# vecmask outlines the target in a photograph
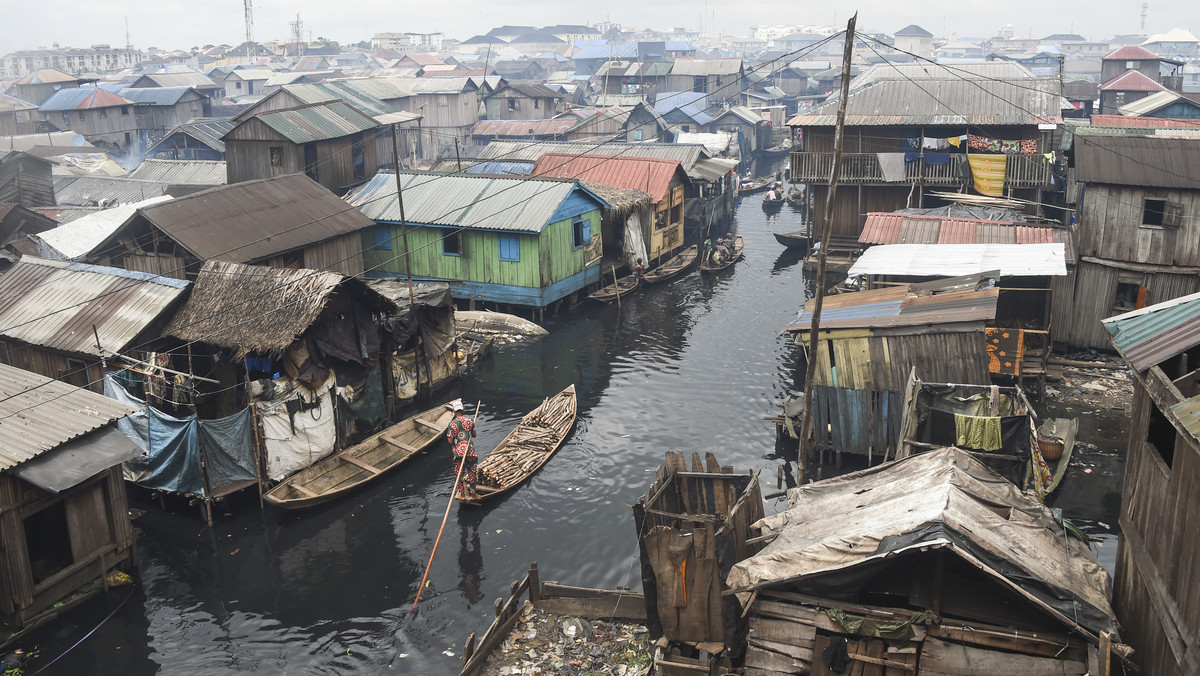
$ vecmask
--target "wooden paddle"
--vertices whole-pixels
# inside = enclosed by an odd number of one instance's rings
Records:
[[[410,612],[415,612],[421,599],[422,593],[434,560],[434,558],[447,522],[450,510],[454,502],[458,486],[462,476],[462,472],[467,462],[466,456],[464,453],[451,493],[449,501],[428,563],[418,588],[418,592],[412,608]],[[473,424],[472,430],[474,430],[474,424],[477,418],[481,403],[479,400],[474,416],[472,420]]]

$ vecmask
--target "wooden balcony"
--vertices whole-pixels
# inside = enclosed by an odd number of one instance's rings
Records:
[[[869,184],[874,185],[904,185],[922,182],[928,186],[940,186],[955,187],[967,184],[971,181],[970,172],[961,156],[952,156],[948,164],[922,166],[922,162],[905,162],[905,178],[901,181],[885,182],[876,153],[844,153],[839,183],[845,185]],[[1051,165],[1040,156],[1010,155],[1007,165],[1006,188],[1035,188],[1051,185]],[[833,153],[793,152],[790,157],[790,173],[792,181],[817,184],[828,184],[833,164]]]

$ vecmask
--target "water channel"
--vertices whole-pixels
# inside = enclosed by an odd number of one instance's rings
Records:
[[[43,653],[31,671],[65,652],[44,674],[457,673],[465,637],[488,627],[494,601],[537,560],[543,580],[594,587],[641,586],[630,504],[645,493],[666,450],[710,452],[742,473],[761,469],[764,492],[774,491],[782,459],[776,456],[774,427],[761,418],[777,413],[780,400],[803,389],[801,352],[780,331],[813,289],[797,256],[785,252],[770,233],[796,230],[801,217],[789,208],[767,217],[757,195],[742,200],[732,227],[746,239],[745,259],[714,279],[692,273],[622,300],[621,308],[589,303],[545,321],[551,335],[536,342],[504,345],[440,397],[482,402],[476,444],[481,454],[495,445],[528,410],[572,382],[578,387],[579,415],[575,431],[551,462],[516,492],[486,508],[453,508],[418,614],[408,614],[442,518],[454,475],[444,443],[407,464],[400,472],[360,493],[301,514],[260,511],[256,499],[240,500],[209,529],[194,511],[162,511],[157,504],[134,504],[148,511],[136,520],[137,581],[78,609],[29,638]],[[1122,467],[1119,452],[1080,461],[1091,473],[1073,467],[1062,489],[1067,514],[1104,539],[1097,547],[1110,570]],[[784,505],[777,499],[765,506],[769,514]]]

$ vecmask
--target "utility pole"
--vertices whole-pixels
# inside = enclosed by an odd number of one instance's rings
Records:
[[[252,0],[244,0],[244,10],[246,41],[246,59],[248,64],[251,63],[251,59],[253,38],[253,4]]]
[[[395,168],[395,178],[400,216],[404,264],[408,284],[410,312],[415,317],[415,307],[414,290],[411,272],[410,259],[410,252],[407,239],[406,221],[402,191],[402,184],[400,176],[400,162],[398,152],[397,129],[397,123],[391,124],[393,156]]]
[[[841,77],[841,88],[835,135],[834,157],[829,186],[822,214],[822,231],[818,256],[818,268],[814,309],[809,332],[805,380],[804,415],[800,443],[798,482],[803,483],[806,459],[815,446],[815,437],[812,420],[814,382],[817,364],[819,328],[824,296],[828,245],[831,236],[837,186],[841,171],[845,121],[849,92],[850,74],[857,13],[849,19],[847,26]]]

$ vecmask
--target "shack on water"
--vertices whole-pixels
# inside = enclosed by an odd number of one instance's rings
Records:
[[[116,574],[132,569],[133,533],[120,464],[140,453],[138,448],[115,429],[114,423],[133,413],[135,409],[91,391],[0,363],[0,507],[0,580],[0,645],[6,644],[13,635],[33,628],[80,601],[128,578]]]
[[[370,277],[399,277],[410,273],[416,279],[447,282],[456,300],[522,306],[541,310],[567,299],[573,304],[601,281],[601,211],[609,206],[602,198],[575,180],[462,175],[401,171],[405,222],[401,220],[396,174],[380,173],[345,199],[378,225],[362,237],[363,259]]]
[[[1121,644],[1108,595],[1110,579],[1084,539],[1076,537],[1050,509],[1028,496],[961,449],[947,448],[788,490],[788,510],[757,521],[753,527],[767,543],[760,552],[734,564],[725,581],[739,599],[750,624],[744,663],[755,675],[843,673],[854,664],[852,673],[973,674],[977,675],[1118,673],[1129,649]]]
[[[1120,514],[1120,534],[1112,602],[1126,625],[1126,639],[1134,647],[1144,674],[1182,675],[1200,673],[1200,597],[1195,592],[1195,563],[1200,557],[1200,542],[1191,535],[1200,515],[1200,412],[1200,293],[1195,293],[1104,320],[1103,326],[1111,336],[1111,341],[1134,373],[1134,398]]]
[[[809,355],[808,363],[815,369],[812,412],[815,447],[819,452],[834,451],[839,461],[843,453],[885,458],[897,449],[905,388],[914,368],[918,377],[926,381],[990,385],[988,348],[984,331],[995,321],[999,291],[994,275],[982,274],[829,296],[825,298],[816,355]],[[798,342],[807,343],[816,299],[810,300],[784,331],[793,333]]]

